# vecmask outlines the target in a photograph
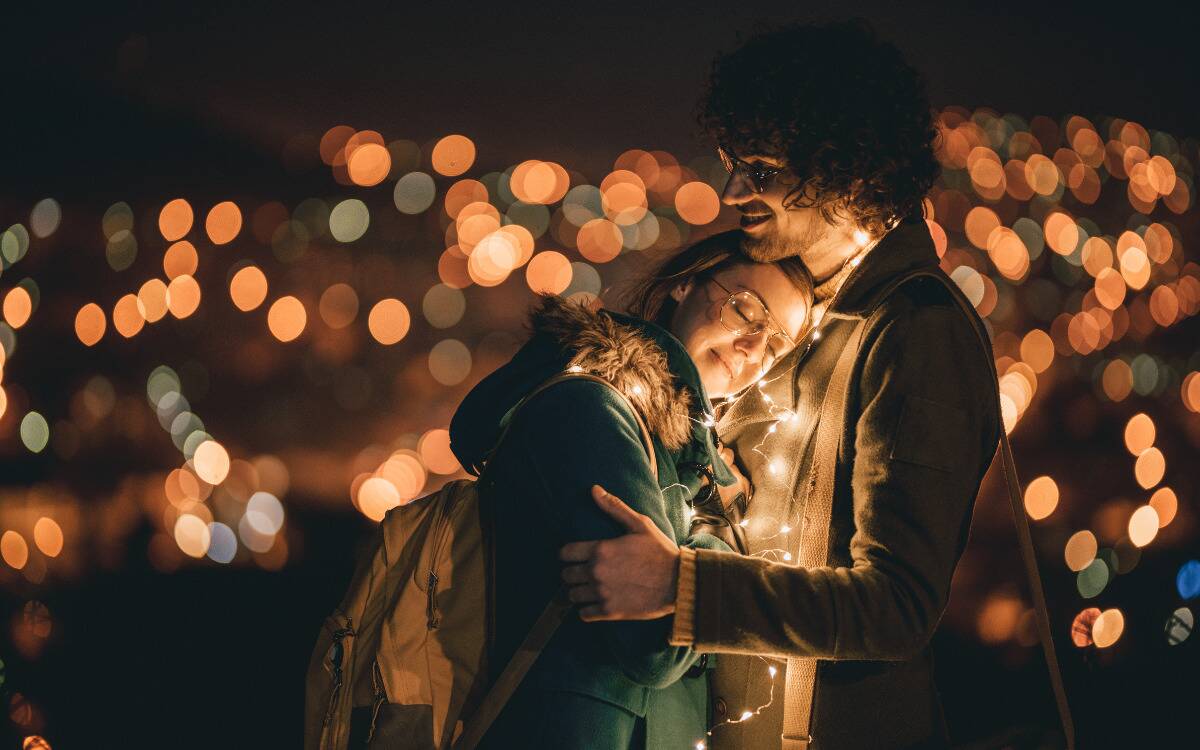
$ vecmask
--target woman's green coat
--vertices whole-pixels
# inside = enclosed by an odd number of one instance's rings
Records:
[[[490,675],[498,674],[561,583],[558,550],[566,542],[616,537],[623,532],[618,523],[600,511],[590,496],[591,485],[600,484],[682,543],[727,550],[721,542],[705,534],[688,541],[688,502],[704,482],[689,463],[713,466],[722,485],[734,481],[715,452],[706,397],[696,369],[680,342],[658,325],[605,311],[595,312],[557,298],[546,298],[530,318],[534,335],[511,361],[483,380],[468,395],[451,422],[452,449],[465,467],[479,469],[487,461],[481,495],[495,521],[495,616]],[[572,614],[555,635],[485,739],[486,747],[693,748],[707,730],[705,665],[691,649],[668,646],[671,618],[640,622],[584,623]],[[659,478],[655,482],[637,421],[622,398],[604,385],[583,379],[557,384],[535,396],[514,412],[514,407],[542,382],[575,366],[615,384],[639,408],[653,436]],[[507,433],[489,460],[488,455],[510,417]]]

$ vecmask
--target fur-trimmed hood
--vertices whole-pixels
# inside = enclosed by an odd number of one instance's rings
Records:
[[[557,296],[547,296],[530,312],[529,323],[533,336],[510,361],[488,376],[469,393],[454,416],[450,426],[451,448],[464,467],[478,467],[498,439],[502,420],[522,398],[547,379],[572,367],[605,379],[617,387],[633,402],[662,446],[682,460],[713,465],[722,485],[734,482],[717,456],[712,430],[704,425],[712,420],[711,408],[695,367],[679,340],[653,323],[604,310],[595,311]]]

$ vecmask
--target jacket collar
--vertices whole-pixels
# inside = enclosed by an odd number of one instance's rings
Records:
[[[902,222],[882,238],[876,246],[864,256],[861,262],[847,277],[833,298],[825,315],[827,319],[840,318],[859,319],[869,313],[874,301],[875,293],[892,280],[912,270],[937,267],[939,261],[927,226],[923,218],[916,217]]]

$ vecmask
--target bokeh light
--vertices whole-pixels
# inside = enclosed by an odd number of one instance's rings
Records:
[[[357,316],[359,305],[358,296],[352,287],[344,283],[336,283],[327,288],[320,297],[318,308],[320,317],[330,328],[337,329],[344,328],[352,323]]]
[[[282,297],[274,302],[268,310],[268,327],[273,336],[282,342],[290,342],[299,337],[304,330],[307,323],[307,314],[302,302],[297,298],[291,295]]]
[[[233,201],[225,201],[217,204],[211,208],[206,218],[206,232],[211,242],[216,245],[227,244],[237,237],[241,230],[243,221],[241,211]]]
[[[264,302],[268,293],[268,283],[265,275],[257,266],[249,265],[238,270],[230,280],[230,296],[235,307],[244,312],[254,310]]]
[[[167,202],[159,212],[158,223],[159,229],[163,237],[170,243],[181,239],[191,230],[194,218],[193,210],[189,202],[181,197]],[[111,241],[112,235],[108,235]]]
[[[1097,648],[1107,648],[1116,643],[1123,633],[1125,624],[1124,617],[1121,611],[1117,609],[1109,609],[1101,612],[1092,627],[1092,638]]]
[[[1064,553],[1067,566],[1072,572],[1078,572],[1084,570],[1095,560],[1098,549],[1097,539],[1091,531],[1081,530],[1070,537],[1065,546]]]
[[[368,327],[375,340],[384,345],[391,345],[401,341],[408,332],[411,320],[409,311],[405,305],[397,299],[389,298],[380,301],[373,306],[368,317]]]
[[[1035,520],[1040,520],[1049,516],[1057,507],[1059,500],[1059,490],[1055,481],[1050,476],[1042,476],[1035,479],[1027,485],[1024,499],[1027,513]]]
[[[476,153],[475,144],[464,135],[454,134],[443,137],[436,143],[431,153],[431,161],[433,169],[443,176],[454,177],[465,173],[474,164]]]

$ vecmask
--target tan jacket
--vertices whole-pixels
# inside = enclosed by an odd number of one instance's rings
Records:
[[[817,656],[819,662],[812,731],[819,749],[936,747],[945,743],[945,732],[934,684],[928,642],[944,609],[954,568],[965,546],[974,499],[999,440],[997,384],[975,332],[943,284],[935,279],[913,279],[871,310],[874,292],[908,270],[937,267],[937,258],[924,221],[903,224],[884,237],[842,284],[817,330],[769,374],[760,393],[747,393],[718,424],[722,439],[733,446],[756,488],[746,520],[752,555],[687,550],[682,558],[673,642],[719,653],[713,693],[714,724],[770,703],[755,719],[714,728],[710,748],[779,748],[784,683],[782,665],[772,683],[763,654]],[[853,372],[838,466],[827,567],[805,570],[789,564],[800,524],[794,504],[811,462],[810,445],[828,379],[853,325],[867,317],[861,352]]]

